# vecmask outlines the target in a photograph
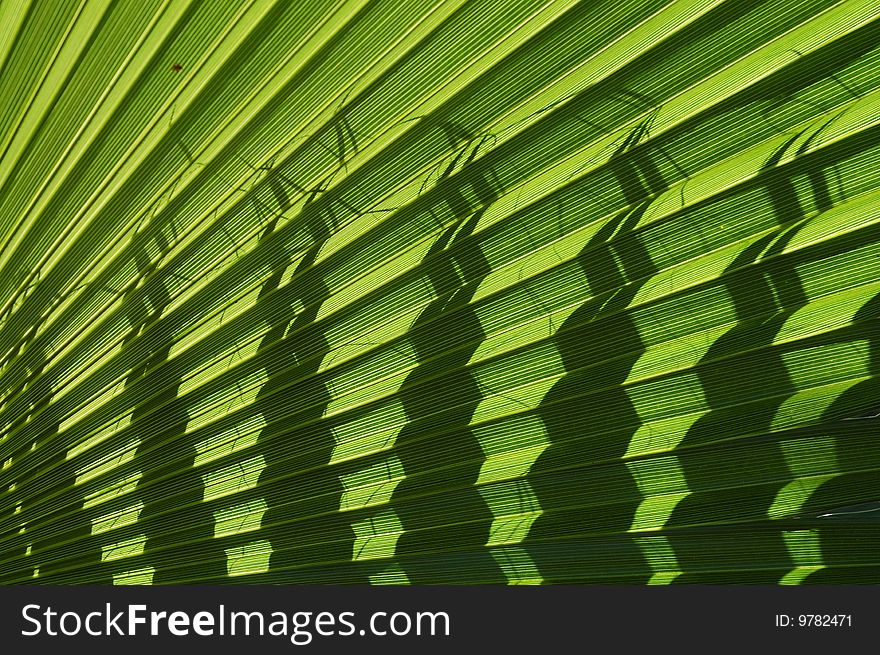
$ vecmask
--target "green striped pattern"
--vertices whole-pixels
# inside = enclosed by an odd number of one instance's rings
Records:
[[[875,0],[503,0],[228,0],[9,0],[0,8],[0,583],[199,583],[779,583],[880,582],[880,11]]]

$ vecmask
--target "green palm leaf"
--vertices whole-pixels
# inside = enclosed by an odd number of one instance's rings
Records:
[[[6,583],[353,582],[383,583],[738,582],[792,583],[880,581],[880,458],[876,416],[880,408],[880,14],[874,2],[801,0],[588,2],[230,2],[84,1],[0,3],[0,511],[0,580]]]

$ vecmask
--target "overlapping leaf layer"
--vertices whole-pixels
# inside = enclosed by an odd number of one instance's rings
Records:
[[[563,2],[475,0],[234,0],[37,0],[0,3],[0,581],[7,583],[357,582],[376,583],[485,583],[880,582],[880,225],[880,11],[875,0],[666,0]]]

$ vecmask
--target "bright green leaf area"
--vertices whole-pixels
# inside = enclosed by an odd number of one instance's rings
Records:
[[[643,0],[632,2],[273,0],[33,0],[0,5],[0,582],[123,584],[212,583],[528,584],[815,583],[880,582],[880,26],[880,7],[868,0]]]

